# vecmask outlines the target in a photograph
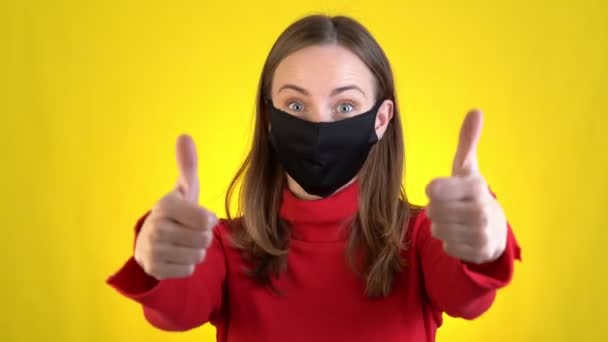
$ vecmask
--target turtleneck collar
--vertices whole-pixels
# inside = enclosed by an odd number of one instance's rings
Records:
[[[345,240],[348,236],[348,227],[347,223],[354,217],[358,209],[359,181],[355,180],[344,188],[325,198],[310,200],[301,199],[295,196],[287,186],[283,190],[282,202],[279,213],[280,217],[290,224],[292,239],[301,240],[312,242],[328,242]]]

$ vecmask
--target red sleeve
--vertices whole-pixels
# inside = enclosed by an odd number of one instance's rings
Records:
[[[474,319],[489,309],[496,295],[496,290],[508,284],[512,278],[514,266],[514,259],[521,260],[519,246],[509,224],[508,229],[507,245],[502,255],[495,261],[480,265],[464,262],[448,255],[444,252],[442,242],[431,235],[430,227],[431,223],[424,210],[419,215],[416,221],[417,238],[416,239],[417,249],[420,259],[424,280],[425,287],[431,303],[437,309],[444,312],[453,317],[459,317],[467,319]]]
[[[223,292],[226,273],[226,263],[223,243],[220,232],[223,225],[221,221],[213,230],[213,240],[202,263],[198,264],[193,274],[189,278],[167,279],[159,281],[145,273],[132,256],[127,261],[124,266],[107,279],[107,283],[114,288],[121,294],[141,304],[145,318],[153,325],[159,329],[171,331],[185,331],[199,326],[207,322],[217,325],[221,319],[222,311]],[[149,212],[139,219],[135,227],[136,236]]]

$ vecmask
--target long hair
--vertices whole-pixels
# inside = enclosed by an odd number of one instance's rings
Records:
[[[285,173],[269,144],[269,106],[265,100],[270,98],[271,82],[276,68],[285,57],[300,49],[314,45],[337,44],[348,49],[360,58],[371,71],[375,78],[377,99],[391,99],[394,104],[394,114],[382,139],[373,146],[358,176],[360,184],[357,213],[350,224],[350,232],[345,256],[353,270],[363,278],[366,284],[366,294],[370,297],[386,297],[391,291],[397,274],[405,265],[400,253],[406,246],[404,239],[408,223],[417,207],[408,202],[402,183],[404,172],[404,146],[401,122],[395,92],[393,75],[388,59],[377,42],[363,26],[352,18],[342,16],[310,15],[293,23],[279,36],[266,59],[259,81],[256,102],[256,117],[252,147],[230,184],[225,201],[225,208],[231,227],[233,244],[242,251],[243,257],[250,262],[251,267],[246,270],[249,276],[273,289],[272,278],[278,276],[286,267],[287,254],[290,236],[289,225],[278,216],[283,189],[286,184]],[[236,216],[231,214],[230,205],[239,181],[241,182]]]

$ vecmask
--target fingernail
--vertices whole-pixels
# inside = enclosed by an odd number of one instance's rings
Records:
[[[209,229],[210,229],[214,228],[217,224],[218,223],[218,219],[216,215],[213,213],[211,211],[208,217],[208,225]]]

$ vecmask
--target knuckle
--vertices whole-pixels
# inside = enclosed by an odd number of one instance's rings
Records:
[[[139,235],[138,236],[144,235],[155,229],[158,222],[158,220],[156,216],[151,214],[146,219],[143,224]]]
[[[165,211],[166,213],[167,201],[166,196],[165,196],[155,203],[151,211],[158,215],[162,215]]]
[[[487,221],[487,207],[485,204],[481,203],[475,203],[472,208],[471,211],[471,217],[474,223],[483,226],[485,226],[485,222]]]
[[[203,235],[203,243],[204,241],[203,247],[206,248],[210,247],[213,241],[213,236],[212,232],[208,232]]]
[[[211,212],[208,212],[206,216],[207,229],[212,230],[219,222],[219,221],[215,213]]]
[[[202,230],[202,231],[206,230],[211,229],[212,222],[212,218],[210,213],[203,208],[204,209],[197,208],[198,212],[192,214],[196,214],[197,221],[198,227],[196,227]]]
[[[154,259],[151,254],[152,249],[150,245],[144,243],[140,240],[137,241],[134,253],[134,259],[142,266],[144,266]]]
[[[148,235],[151,242],[162,241],[165,237],[166,239],[166,233],[158,224],[153,226]]]
[[[483,206],[478,216],[479,222],[483,227],[486,227],[488,223],[489,219],[489,209],[487,204]]]
[[[194,248],[206,248],[207,246],[207,235],[203,233],[199,233],[194,235],[193,236],[190,240],[192,243]]]
[[[452,245],[445,241],[443,243],[443,248],[444,250],[447,254],[451,255],[453,254],[451,254],[453,250]]]
[[[155,263],[151,263],[153,264],[148,265],[147,270],[145,269],[147,273],[155,277],[160,280],[161,279],[165,276],[164,275],[161,268],[160,268],[158,264]]]
[[[473,242],[472,240],[474,246],[479,248],[483,248],[488,242],[488,235],[487,233],[483,231],[480,231],[474,234]]]
[[[485,252],[483,252],[479,254],[478,258],[477,263],[480,264],[487,262],[490,258],[490,257],[489,253]]]
[[[427,206],[426,210],[426,214],[429,219],[433,219],[435,213],[435,209],[433,205],[430,202]]]
[[[197,263],[198,263],[202,262],[205,258],[207,253],[206,254],[206,249],[202,249],[198,251],[197,256],[197,260],[196,258]]]
[[[146,259],[142,257],[140,253],[137,252],[137,249],[136,252],[134,254],[134,259],[139,266],[143,269],[146,270]]]
[[[151,247],[148,253],[148,259],[151,260],[155,261],[156,260],[161,260],[165,254],[165,251],[161,248],[158,246],[151,246]]]
[[[167,214],[170,210],[175,204],[175,200],[174,196],[170,193],[161,198],[161,199],[157,201],[153,208],[153,211],[157,214],[162,215],[160,216]]]
[[[184,274],[186,276],[191,276],[193,273],[194,275],[195,267],[194,265],[188,265],[185,267]]]
[[[473,194],[471,200],[473,205],[477,206],[475,207],[480,207],[484,205],[484,201],[483,196],[476,191],[473,191]]]
[[[480,179],[475,179],[474,178],[470,184],[471,193],[474,201],[479,201],[483,198],[484,190],[484,186]]]
[[[474,191],[479,194],[483,189],[483,183],[481,178],[477,177],[472,180],[472,186]]]
[[[480,254],[476,254],[471,258],[471,262],[475,263],[476,264],[481,264],[483,259],[481,255]]]
[[[435,178],[428,184],[425,190],[426,190],[427,194],[430,198],[436,197],[441,194],[442,188],[444,188],[448,185],[445,178]]]
[[[185,259],[185,261],[189,264],[195,264],[199,262],[202,256],[200,252],[200,250],[196,250],[190,253],[189,253]]]
[[[476,223],[483,227],[485,224],[487,220],[486,218],[486,214],[483,208],[478,208],[476,211],[474,216],[475,220]]]
[[[447,255],[451,256],[455,258],[460,258],[460,257],[456,251],[452,248],[448,246],[446,247],[444,247],[444,249]]]
[[[431,234],[433,237],[438,238],[439,238],[439,231],[437,225],[433,223],[430,228]]]
[[[486,261],[491,259],[491,253],[489,249],[490,248],[484,247],[480,249],[478,253],[476,253],[476,258],[475,262],[478,264],[481,264],[486,262]]]

